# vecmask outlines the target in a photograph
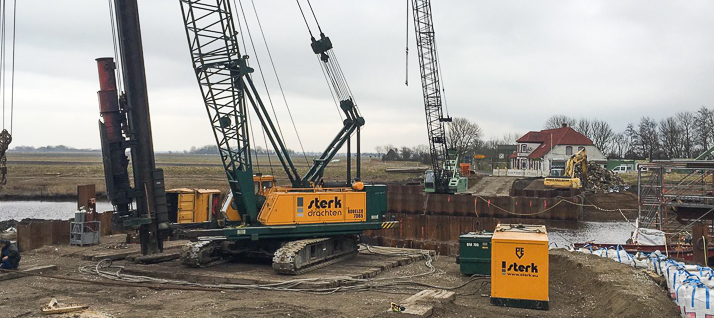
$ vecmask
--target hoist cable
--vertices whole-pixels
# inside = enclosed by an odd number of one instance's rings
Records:
[[[270,157],[270,153],[266,135],[265,130],[262,130],[263,138],[264,140],[265,150],[267,154],[269,166],[270,167],[271,175],[275,176],[275,174],[273,168],[272,162]]]
[[[277,118],[273,102],[267,84],[264,74],[262,70],[262,65],[259,59],[250,30],[244,10],[242,6],[242,1],[239,0],[238,3],[240,7],[243,18],[243,23],[245,24],[252,50],[253,50],[260,75],[262,81],[267,95],[268,101],[272,109],[274,118]],[[276,120],[276,124],[281,138],[285,140],[279,121]]]
[[[115,13],[115,9],[113,4],[113,0],[108,0],[110,17],[110,21],[112,34],[113,45],[115,64],[116,65],[115,72],[117,80],[117,84],[118,92],[121,94],[123,88],[122,71],[120,66],[121,64],[118,46],[117,32],[116,28],[115,19],[116,15]]]
[[[406,0],[406,33],[406,48],[405,69],[406,70],[405,77],[405,85],[408,86],[408,73],[409,67],[408,69],[409,41],[409,18],[410,4],[410,0]]]
[[[296,2],[300,10],[302,16],[307,28],[311,38],[315,38],[314,37],[312,33],[308,23],[305,16],[302,8],[299,2],[299,0],[296,0]]]
[[[239,31],[238,33],[241,35],[241,39],[243,48],[245,48],[247,54],[248,47],[246,44],[242,29],[241,21],[237,15],[233,18],[236,19]],[[243,107],[243,110],[248,113],[246,115],[245,113],[246,119],[249,123],[252,122],[250,117],[249,108],[247,107]],[[249,124],[250,130],[249,143],[251,138],[253,139],[253,143],[256,144],[253,130],[251,124]],[[260,165],[259,161],[257,157],[257,152],[254,152],[256,157],[256,165],[258,168],[259,173],[260,171]],[[235,0],[233,0],[233,7],[237,10],[240,6],[237,5]],[[268,152],[268,161],[270,166],[272,167],[272,164],[269,151]],[[247,21],[245,21],[245,14],[243,23],[244,21],[247,29]],[[249,62],[250,61],[246,60],[246,65],[249,66]],[[245,96],[240,98],[245,102]],[[253,46],[253,52],[257,54]],[[264,132],[262,133],[265,134],[264,129],[260,129]],[[240,5],[241,10],[242,12],[242,5]],[[247,31],[249,35],[250,36],[249,30]],[[241,94],[244,96],[245,92]],[[239,101],[239,108],[241,105]],[[267,142],[266,144],[266,151],[267,149]],[[249,76],[248,74],[244,76]]]
[[[251,2],[256,18],[259,28],[273,71],[284,102],[289,116],[291,121],[306,163],[309,167],[309,162],[306,155],[305,151],[294,120],[283,89],[281,82],[276,69],[275,64],[264,33],[257,12],[255,5],[253,0]]]
[[[330,81],[329,77],[327,74],[326,68],[323,63],[320,59],[320,57],[316,55],[317,60],[324,77],[329,88],[331,84]],[[338,110],[338,115],[340,116],[341,120],[345,120],[344,119],[342,115],[342,112],[340,111],[339,102],[332,89],[329,89],[330,92],[336,107],[337,112]]]
[[[0,39],[1,43],[0,48],[0,98],[2,98],[2,127],[5,131],[5,98],[6,66],[5,60],[6,44],[6,5],[6,1],[3,0],[0,9],[0,19],[2,19],[0,30]]]
[[[348,96],[352,99],[354,106],[355,104],[354,110],[357,115],[359,115],[360,114],[359,109],[355,106],[358,105],[358,104],[354,96],[351,91],[349,84],[344,76],[344,72],[343,72],[339,63],[338,64],[338,59],[334,50],[332,52],[332,57],[335,61],[335,64],[338,70],[338,73],[341,75],[342,81],[346,87],[347,92]]]
[[[314,11],[309,0],[307,0],[308,5],[312,13],[314,19],[317,25],[318,29],[321,35],[323,33],[320,26],[319,21],[317,19]]]
[[[12,136],[13,126],[14,101],[14,80],[15,66],[16,30],[16,13],[17,0],[14,0],[13,9],[13,24],[12,45],[11,80],[11,84],[10,115],[10,133]]]

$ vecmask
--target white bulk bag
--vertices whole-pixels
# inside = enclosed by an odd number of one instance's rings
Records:
[[[687,279],[677,288],[675,301],[679,307],[682,317],[689,318],[710,318],[714,313],[714,305],[711,300],[711,293],[710,289],[697,279]]]
[[[692,274],[687,271],[683,269],[676,270],[671,270],[667,278],[667,282],[668,290],[673,300],[676,298],[676,289],[682,285],[685,280],[691,279],[699,281],[699,279],[696,275]]]

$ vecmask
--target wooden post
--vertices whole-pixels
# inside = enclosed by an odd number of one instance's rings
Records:
[[[707,261],[709,240],[707,228],[705,224],[699,222],[692,226],[692,230],[693,254],[693,263],[701,265],[706,265]]]

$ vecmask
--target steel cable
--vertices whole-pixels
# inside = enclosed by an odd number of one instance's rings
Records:
[[[16,30],[16,19],[17,13],[16,9],[17,5],[17,0],[14,0],[13,7],[13,23],[12,46],[12,51],[11,74],[11,87],[10,94],[11,92],[10,107],[10,134],[12,135],[13,130],[14,100],[14,82],[15,66]]]
[[[251,0],[251,4],[253,8],[256,18],[257,23],[266,49],[278,86],[281,92],[282,97],[292,124],[307,166],[309,166],[309,162],[306,155],[303,144],[299,135],[290,109],[279,77],[273,60],[272,55],[267,42],[255,5],[253,0]]]
[[[80,273],[93,275],[112,280],[136,284],[141,283],[149,283],[213,289],[230,290],[238,289],[301,292],[317,294],[330,294],[338,292],[354,292],[370,290],[383,290],[388,288],[413,289],[424,287],[448,290],[458,290],[485,277],[473,276],[467,281],[455,286],[440,286],[426,283],[411,281],[415,278],[435,274],[444,274],[443,270],[438,270],[432,265],[433,259],[429,253],[424,253],[425,264],[430,270],[416,274],[394,277],[359,279],[343,276],[333,276],[329,277],[293,279],[288,281],[265,284],[206,284],[177,280],[157,278],[141,275],[136,275],[123,273],[124,266],[115,265],[109,260],[103,260],[93,265],[79,266]],[[414,253],[398,252],[381,247],[375,247],[364,244],[359,244],[370,253],[379,255],[410,256]],[[342,286],[332,287],[315,287],[310,285],[323,286],[329,282],[342,284]],[[485,286],[484,281],[479,288]]]

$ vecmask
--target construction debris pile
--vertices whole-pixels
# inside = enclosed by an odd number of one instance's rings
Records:
[[[616,192],[623,191],[627,188],[627,184],[616,174],[596,164],[588,165],[587,180],[583,180],[583,185],[586,190],[592,191],[598,193]],[[576,167],[576,175],[580,175],[579,167]]]

